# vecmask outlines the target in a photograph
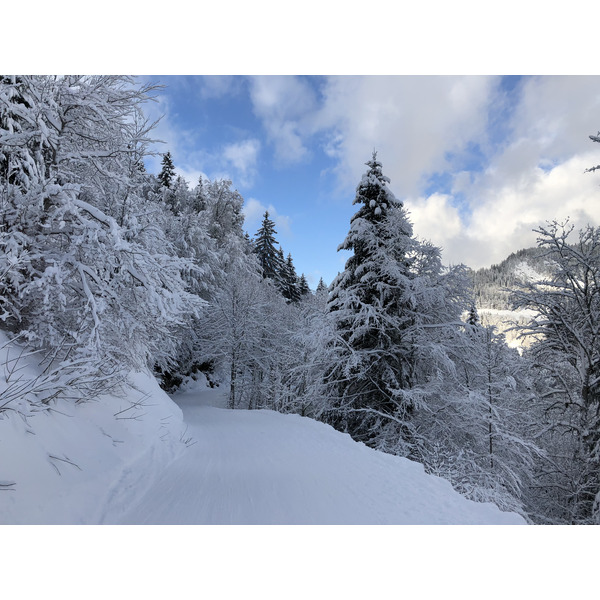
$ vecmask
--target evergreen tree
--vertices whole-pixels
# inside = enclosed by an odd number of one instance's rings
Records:
[[[207,208],[207,203],[205,187],[204,182],[202,175],[200,174],[198,184],[194,192],[194,201],[193,199],[192,207],[195,212],[201,212]]]
[[[161,171],[158,176],[158,179],[161,185],[166,188],[171,188],[173,181],[175,177],[175,171],[174,166],[170,152],[163,155],[162,163],[162,167]]]
[[[475,326],[479,325],[480,321],[478,313],[474,302],[473,304],[472,302],[467,319],[467,324],[472,325],[470,326]]]
[[[328,288],[321,277],[317,286],[316,291],[316,295],[317,297],[322,296],[326,297],[328,293]]]
[[[288,253],[287,259],[282,266],[281,279],[281,286],[282,294],[288,302],[298,302],[301,296],[298,284],[298,279],[292,259],[291,253]],[[284,254],[281,251],[280,257]]]
[[[333,393],[333,402],[327,419],[336,427],[348,431],[355,439],[374,443],[381,421],[395,423],[397,437],[410,444],[411,438],[409,422],[415,403],[407,392],[414,381],[413,355],[415,342],[412,329],[415,322],[415,302],[411,280],[415,277],[412,268],[419,245],[412,236],[412,226],[408,220],[401,201],[397,200],[387,186],[389,179],[383,175],[381,164],[374,155],[367,165],[369,169],[358,186],[354,203],[359,205],[358,211],[351,219],[350,231],[338,250],[351,250],[354,254],[348,259],[344,271],[334,280],[329,300],[329,309],[339,337],[336,362],[327,377]]]
[[[276,231],[274,222],[269,217],[268,211],[266,211],[260,229],[256,232],[254,247],[262,272],[263,278],[268,278],[277,283],[282,269],[283,263],[281,256],[276,247],[277,242],[275,238]]]
[[[309,294],[310,294],[310,289],[305,276],[303,272],[299,279],[298,284],[298,288],[300,295],[300,297],[303,297]]]
[[[178,176],[173,183],[171,182],[170,186],[164,197],[165,202],[174,215],[178,216],[187,210],[191,202],[190,194],[187,182],[182,176]]]

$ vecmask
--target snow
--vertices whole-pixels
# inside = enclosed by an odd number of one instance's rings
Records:
[[[375,451],[326,425],[298,415],[288,415],[266,410],[225,410],[226,394],[220,389],[189,389],[175,397],[188,426],[186,436],[193,438],[193,443],[166,469],[159,475],[145,493],[123,511],[121,505],[105,516],[104,523],[141,524],[437,524],[525,524],[519,515],[501,512],[495,505],[471,502],[455,492],[447,481],[424,473],[421,464]]]
[[[206,380],[189,384],[171,401],[149,373],[132,373],[125,397],[107,396],[88,403],[57,402],[51,411],[31,412],[25,420],[15,411],[0,412],[0,484],[0,524],[482,524],[524,524],[522,517],[501,511],[494,505],[473,503],[455,492],[447,481],[425,474],[421,464],[372,450],[328,426],[305,417],[264,410],[226,410],[227,390],[206,388]],[[22,371],[28,377],[35,371],[31,364]]]
[[[510,310],[505,309],[477,308],[480,315],[484,314],[512,320],[524,319],[528,320],[534,318],[539,314],[535,311],[530,309]]]
[[[529,282],[534,283],[546,280],[548,276],[540,273],[533,267],[528,263],[524,261],[521,261],[515,266],[514,271],[515,276],[519,277],[525,282]]]
[[[126,397],[104,396],[95,401],[78,404],[64,400],[54,403],[50,411],[30,411],[23,402],[10,403],[16,409],[0,412],[0,481],[9,486],[0,490],[0,524],[91,524],[101,522],[106,506],[143,491],[145,482],[164,467],[186,447],[180,441],[184,428],[181,411],[159,387],[155,379],[149,373],[131,373]],[[4,333],[0,332],[0,366],[0,394],[6,390],[6,360],[9,350]],[[35,377],[36,371],[32,359],[20,371],[24,379]],[[134,474],[141,464],[140,478],[134,487]],[[122,480],[127,480],[129,488],[121,486]]]

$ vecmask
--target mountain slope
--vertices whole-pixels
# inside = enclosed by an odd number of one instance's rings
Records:
[[[535,313],[530,310],[513,310],[510,300],[511,291],[518,289],[520,285],[545,279],[552,276],[552,263],[547,257],[547,250],[535,247],[520,250],[510,255],[499,264],[495,264],[488,268],[483,268],[471,273],[475,303],[482,325],[496,327],[498,332],[505,333],[507,342],[511,347],[528,346],[532,342],[518,338],[516,332],[509,330],[515,324],[525,324],[535,317]]]
[[[537,281],[552,276],[553,270],[552,261],[547,257],[548,251],[542,248],[535,247],[520,250],[511,254],[501,262],[488,268],[482,268],[472,272],[475,299],[477,305],[487,309],[506,310],[510,309],[510,303],[509,298],[511,290],[524,283]]]

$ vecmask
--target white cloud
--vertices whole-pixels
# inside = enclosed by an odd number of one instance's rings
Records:
[[[317,101],[315,93],[311,85],[301,78],[290,76],[258,76],[250,79],[250,97],[255,115],[261,120],[268,139],[274,146],[276,159],[281,164],[291,164],[299,162],[307,158],[309,153],[304,140],[311,130],[308,126],[311,116],[317,108]]]
[[[331,132],[326,144],[326,152],[338,160],[336,171],[341,184],[347,188],[356,184],[373,149],[377,149],[385,171],[391,179],[394,192],[400,197],[418,194],[425,177],[449,168],[449,153],[462,151],[469,142],[484,141],[488,106],[496,91],[497,79],[484,77],[373,77],[329,77],[323,90],[324,101],[316,121],[318,126]]]
[[[272,204],[266,206],[254,198],[248,198],[244,203],[242,211],[244,215],[246,230],[250,233],[259,228],[266,211],[268,211],[270,219],[274,221],[278,234],[285,238],[289,239],[292,235],[291,227],[292,219],[288,216],[279,214],[276,209]]]
[[[241,87],[239,78],[231,75],[211,75],[202,77],[201,84],[200,95],[202,99],[217,99],[229,95],[237,93]]]
[[[477,268],[499,262],[518,249],[536,245],[536,235],[532,230],[550,220],[562,221],[568,218],[578,227],[600,223],[600,178],[592,174],[583,174],[585,168],[591,164],[592,154],[574,157],[550,170],[532,169],[528,176],[506,181],[502,186],[485,188],[487,174],[483,174],[477,188],[480,194],[470,214],[461,213],[456,206],[458,200],[450,195],[434,194],[426,198],[409,199],[406,203],[416,234],[423,239],[429,239],[443,249],[443,260],[447,263],[464,263],[472,267]]]
[[[471,142],[486,142],[487,112],[491,101],[496,97],[499,78],[491,77],[351,76],[321,78],[318,90],[304,78],[265,76],[250,79],[250,96],[255,114],[261,121],[269,141],[274,145],[276,157],[283,165],[301,162],[310,156],[310,144],[317,137],[325,154],[337,161],[335,171],[342,188],[346,191],[356,185],[373,150],[377,149],[397,194],[403,196],[418,194],[425,178],[450,166],[449,155],[463,150]]]
[[[406,207],[409,212],[409,218],[413,223],[415,232],[419,238],[433,241],[436,245],[444,247],[452,240],[463,232],[464,228],[457,210],[451,203],[452,199],[449,195],[435,193],[427,198],[421,198],[406,201]]]
[[[261,145],[259,140],[255,139],[249,139],[241,142],[229,144],[224,147],[222,154],[225,163],[231,165],[237,172],[238,176],[236,179],[244,186],[250,186],[256,175],[256,166]]]
[[[489,241],[491,248],[497,254],[492,260],[502,259],[508,252],[535,244],[535,235],[531,230],[549,220],[563,220],[569,217],[578,227],[589,223],[600,224],[600,191],[598,187],[598,179],[591,174],[583,174],[592,157],[588,154],[574,157],[548,171],[538,168],[532,169],[527,175],[508,181],[505,185],[492,188],[482,196],[479,203],[474,206],[468,230],[471,237]]]

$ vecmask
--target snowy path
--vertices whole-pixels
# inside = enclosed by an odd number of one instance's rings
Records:
[[[221,392],[211,391],[183,394],[175,398],[182,409],[188,428],[187,434],[196,441],[152,482],[144,495],[128,505],[126,510],[113,511],[105,516],[104,523],[141,524],[361,524],[524,523],[517,515],[500,512],[494,505],[472,503],[455,492],[447,482],[424,474],[422,467],[416,463],[374,451],[323,424],[295,415],[284,415],[269,411],[232,411],[207,405],[222,402]]]

